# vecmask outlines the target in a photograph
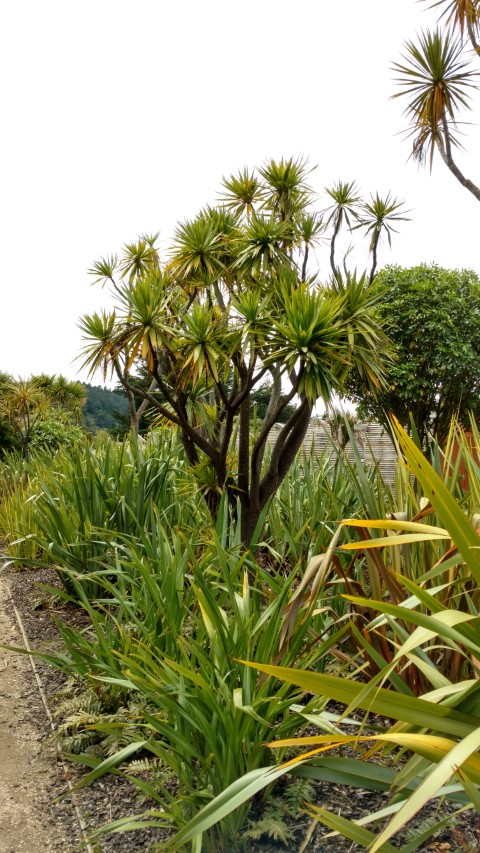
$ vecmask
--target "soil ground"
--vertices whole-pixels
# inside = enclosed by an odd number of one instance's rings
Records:
[[[45,734],[48,722],[28,658],[0,650],[0,853],[49,853],[55,851],[66,853],[74,850],[79,837],[68,810],[62,814],[52,807],[52,784],[60,784],[56,752],[53,743],[45,745]],[[22,638],[14,616],[8,580],[0,575],[0,643],[22,646]]]

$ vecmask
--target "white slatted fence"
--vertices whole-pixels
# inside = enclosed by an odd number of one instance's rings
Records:
[[[385,482],[393,482],[397,458],[396,452],[390,437],[385,429],[380,424],[367,422],[356,422],[354,429],[355,440],[361,456],[367,466],[375,461],[379,464],[380,470]],[[331,431],[328,421],[312,417],[303,442],[304,449],[308,454],[313,446],[317,455],[330,449],[332,458],[335,453]],[[276,424],[270,433],[269,442],[273,444],[282,428],[282,424]],[[353,451],[349,441],[345,449],[346,457],[353,461]]]

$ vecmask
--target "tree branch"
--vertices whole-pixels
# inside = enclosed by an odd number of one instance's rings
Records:
[[[306,243],[305,246],[305,250],[303,262],[302,267],[302,282],[304,282],[306,278],[307,265],[308,261],[309,249],[308,243]]]
[[[306,432],[311,415],[312,406],[305,398],[299,407],[284,427],[278,437],[272,452],[269,468],[261,482],[259,492],[259,503],[261,509],[267,501],[275,492],[283,480],[301,445]]]
[[[149,401],[144,398],[137,411],[137,416],[139,420],[148,407]],[[153,379],[148,389],[148,392],[151,393],[156,389],[157,383],[155,379]]]
[[[439,152],[446,165],[462,186],[472,193],[477,200],[480,201],[480,188],[469,179],[464,176],[454,161],[452,156],[450,139],[447,120],[445,114],[442,117],[443,137],[439,134],[436,141]]]
[[[247,397],[252,389],[257,383],[266,373],[268,371],[268,367],[264,367],[254,376],[250,376],[249,379],[248,384],[240,391],[232,402],[232,410],[236,411],[243,402],[246,397]]]
[[[178,401],[173,399],[167,388],[161,378],[155,366],[154,368],[154,377],[159,388],[166,398],[168,403],[172,406],[173,412],[167,409],[148,391],[141,389],[135,389],[124,377],[124,387],[128,387],[133,392],[137,392],[145,399],[149,401],[152,406],[161,415],[180,428],[182,432],[186,434],[192,442],[210,458],[215,467],[218,462],[218,453],[208,440],[203,437],[198,430],[191,426],[186,415]]]
[[[339,232],[340,228],[340,220],[338,217],[337,219],[331,239],[330,252],[330,263],[334,277],[338,281],[339,270],[335,265],[335,242]]]
[[[296,394],[296,389],[292,389],[289,394],[284,397],[283,400],[277,400],[276,406],[271,408],[270,413],[267,411],[259,434],[254,444],[252,452],[251,468],[252,472],[252,488],[257,487],[260,481],[261,469],[266,442],[269,434],[272,428],[277,421],[279,416],[285,407],[289,404]],[[281,390],[281,377],[280,379],[280,392]]]
[[[249,435],[250,437],[250,401],[248,393],[243,400],[240,407],[239,439],[238,446],[238,485],[240,501],[244,504],[249,502],[249,468],[250,446]],[[245,382],[245,386],[248,387],[248,372],[245,366],[240,372],[240,378],[242,381],[242,373]]]
[[[467,30],[469,37],[470,41],[475,52],[480,56],[480,46],[476,39],[475,30],[471,17],[467,15]]]
[[[120,366],[118,358],[115,358],[112,363],[119,382],[125,389],[130,416],[130,428],[137,430],[138,423],[133,390],[129,384]]]
[[[374,231],[375,235],[372,241],[372,266],[370,272],[369,279],[369,283],[372,284],[374,279],[377,265],[377,254],[378,244],[380,236],[380,231],[378,228]]]

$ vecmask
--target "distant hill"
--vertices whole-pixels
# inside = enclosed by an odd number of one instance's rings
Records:
[[[113,391],[100,386],[94,386],[84,383],[87,394],[87,399],[83,410],[84,420],[84,425],[90,432],[94,433],[101,429],[116,432],[125,415],[128,415],[128,406],[126,398],[119,395]]]

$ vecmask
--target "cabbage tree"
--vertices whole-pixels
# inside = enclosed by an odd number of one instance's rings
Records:
[[[319,398],[327,402],[334,391],[341,392],[352,368],[357,371],[374,394],[382,381],[387,340],[374,315],[375,299],[368,275],[341,274],[334,258],[335,275],[327,284],[307,264],[330,221],[336,238],[340,226],[359,221],[349,202],[349,218],[330,207],[327,219],[312,209],[314,195],[308,182],[309,170],[304,160],[268,161],[256,174],[245,169],[224,181],[220,206],[204,208],[195,219],[178,224],[170,251],[160,260],[156,241],[142,236],[137,243],[126,245],[120,256],[101,260],[91,269],[97,280],[110,284],[116,301],[112,311],[85,316],[80,321],[85,343],[81,356],[83,367],[114,371],[128,394],[139,393],[160,419],[178,429],[187,458],[214,519],[225,492],[232,508],[239,508],[243,543],[248,547],[265,509],[289,469],[303,441],[314,406]],[[252,419],[252,394],[268,379],[271,393],[263,420]],[[132,379],[139,364],[145,365],[152,383],[149,389],[134,387]],[[298,405],[271,439],[276,425],[292,400]]]
[[[406,99],[405,115],[408,121],[408,135],[413,137],[412,156],[422,163],[428,158],[431,167],[435,150],[439,153],[444,162],[454,176],[476,199],[480,201],[480,187],[462,173],[454,157],[455,151],[462,147],[458,137],[458,128],[463,113],[470,109],[470,97],[473,89],[477,88],[478,69],[472,66],[472,60],[480,58],[480,5],[478,0],[440,0],[430,5],[441,8],[440,20],[443,25],[432,31],[428,30],[421,32],[415,41],[406,41],[402,61],[393,65],[399,90],[392,97]]]

